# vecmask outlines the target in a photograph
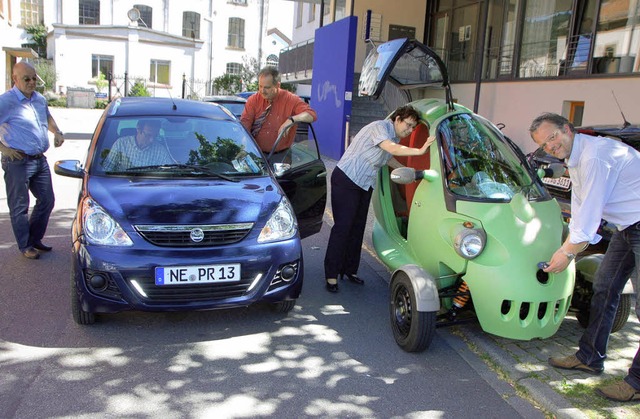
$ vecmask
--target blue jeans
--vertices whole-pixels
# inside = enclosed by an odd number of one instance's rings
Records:
[[[6,188],[7,199],[13,231],[20,251],[23,251],[41,241],[45,234],[48,223],[49,217],[54,207],[55,200],[49,166],[46,157],[32,158],[28,156],[22,159],[12,161],[3,155],[1,160]],[[29,191],[35,196],[36,203],[29,218],[28,214],[30,197]]]
[[[593,296],[591,301],[589,325],[581,337],[576,355],[581,362],[595,368],[603,368],[609,337],[620,298],[621,293],[627,281],[635,270],[635,280],[634,289],[638,292],[638,276],[640,264],[640,221],[622,231],[616,231],[612,237],[602,262],[595,276],[593,287]],[[625,381],[636,389],[640,390],[640,348],[635,356]],[[640,319],[640,309],[636,303],[636,314]]]

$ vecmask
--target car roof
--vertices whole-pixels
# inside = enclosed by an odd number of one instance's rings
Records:
[[[218,105],[199,101],[180,99],[149,97],[123,97],[112,101],[106,109],[107,117],[120,116],[198,116],[219,119],[232,119],[227,110]]]
[[[575,129],[579,132],[591,135],[599,136],[608,136],[618,138],[623,142],[635,148],[640,150],[640,125],[636,124],[626,124],[622,125],[597,125],[578,127]]]
[[[207,96],[203,98],[203,101],[208,102],[218,102],[222,103],[226,102],[245,103],[246,103],[246,99],[242,97],[238,96],[228,95],[215,95],[211,96]]]

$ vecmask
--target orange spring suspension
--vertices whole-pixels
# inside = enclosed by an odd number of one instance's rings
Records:
[[[453,298],[453,305],[457,307],[457,308],[461,308],[465,306],[468,301],[470,297],[469,293],[464,295],[459,295]],[[460,285],[457,291],[459,293],[467,293],[469,289],[468,286],[464,280]]]

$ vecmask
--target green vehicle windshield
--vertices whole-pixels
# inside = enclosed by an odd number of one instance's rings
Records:
[[[515,149],[491,123],[475,115],[467,114],[457,114],[440,123],[438,131],[442,139],[443,159],[448,188],[455,195],[473,200],[509,202],[516,193],[523,192],[530,201],[548,197],[540,183],[536,181]]]

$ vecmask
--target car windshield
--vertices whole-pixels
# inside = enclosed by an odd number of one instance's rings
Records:
[[[237,121],[219,120],[196,117],[168,117],[130,117],[108,118],[101,132],[90,169],[92,174],[141,176],[188,177],[186,176],[228,178],[242,176],[266,176],[265,162],[254,141]]]
[[[451,117],[440,124],[438,130],[442,139],[444,164],[448,189],[457,196],[475,199],[508,202],[517,192],[523,192],[529,199],[534,200],[546,196],[541,184],[535,180],[523,161],[518,155],[511,144],[506,141],[500,132],[487,121],[479,117],[468,114],[459,114]]]

